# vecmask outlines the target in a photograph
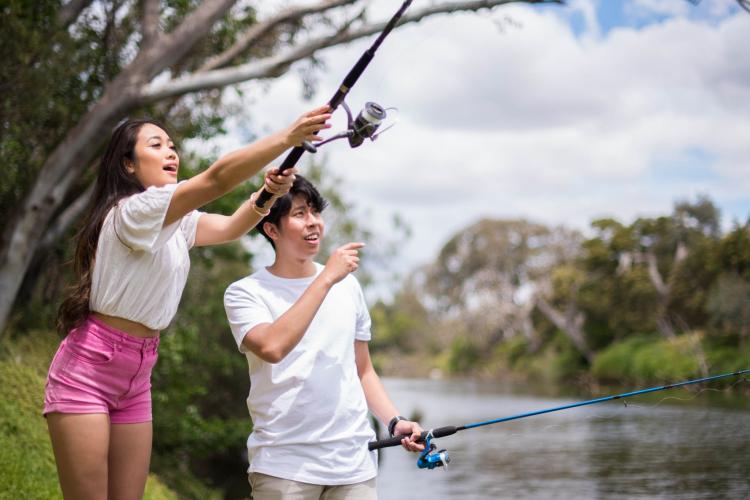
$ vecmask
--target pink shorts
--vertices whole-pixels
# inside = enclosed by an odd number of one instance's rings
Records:
[[[107,413],[111,423],[137,423],[152,421],[151,386],[151,373],[158,356],[159,337],[140,338],[116,329],[91,316],[82,325],[72,330],[61,343],[51,363],[45,388],[44,415],[54,412],[65,413]]]

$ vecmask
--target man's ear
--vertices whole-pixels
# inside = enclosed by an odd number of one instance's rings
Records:
[[[270,222],[265,222],[263,225],[263,229],[266,235],[268,235],[275,242],[280,236],[279,231],[276,225]]]

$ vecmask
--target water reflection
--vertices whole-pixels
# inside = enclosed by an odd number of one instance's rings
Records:
[[[750,411],[746,408],[731,408],[656,404],[663,398],[632,399],[628,406],[615,402],[563,411],[466,431],[438,440],[438,446],[448,448],[452,460],[449,469],[428,471],[415,468],[416,456],[397,448],[387,449],[382,457],[378,488],[381,500],[393,500],[423,498],[500,499],[599,499],[693,499],[750,498],[750,465],[747,460],[750,449]],[[468,423],[570,403],[586,398],[559,399],[548,396],[537,397],[515,394],[507,387],[473,381],[442,381],[385,379],[386,388],[406,416],[417,410],[422,414],[425,427]]]

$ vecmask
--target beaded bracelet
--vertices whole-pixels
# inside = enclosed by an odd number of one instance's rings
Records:
[[[254,212],[262,217],[265,217],[270,214],[271,208],[269,208],[264,211],[260,210],[258,206],[257,206],[255,202],[260,194],[258,192],[254,192],[250,197],[250,201],[252,208]]]

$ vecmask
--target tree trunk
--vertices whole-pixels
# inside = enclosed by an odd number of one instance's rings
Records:
[[[17,294],[30,263],[47,230],[50,220],[59,209],[71,185],[82,173],[90,159],[87,146],[100,143],[103,138],[98,131],[111,129],[128,106],[127,98],[124,92],[114,98],[104,97],[71,132],[66,140],[57,147],[45,163],[30,193],[15,218],[8,223],[9,230],[7,242],[0,255],[0,336],[4,332]]]
[[[564,332],[581,354],[586,358],[589,363],[593,363],[594,355],[586,343],[583,330],[584,314],[577,309],[574,305],[569,305],[565,314],[558,311],[542,297],[538,295],[536,298],[536,304],[540,311],[559,329]]]
[[[689,253],[687,248],[684,244],[679,243],[676,248],[670,275],[666,282],[663,278],[658,268],[658,263],[655,255],[652,250],[646,252],[644,258],[647,264],[648,273],[651,281],[659,296],[659,309],[657,321],[657,326],[662,335],[668,339],[674,339],[676,335],[674,324],[669,314],[669,303],[673,280],[681,263],[686,259]]]

